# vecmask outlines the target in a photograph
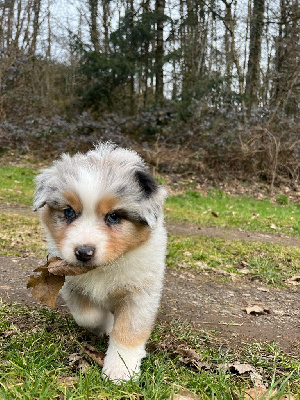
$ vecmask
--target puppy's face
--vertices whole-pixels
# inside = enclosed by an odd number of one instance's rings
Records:
[[[40,214],[43,223],[59,251],[62,258],[72,265],[84,265],[99,266],[109,264],[128,252],[140,246],[146,242],[155,226],[156,222],[161,216],[165,190],[157,185],[146,169],[142,161],[136,153],[117,148],[110,145],[103,145],[84,155],[77,155],[73,157],[65,156],[51,167],[38,176],[35,200],[35,209],[41,208]]]

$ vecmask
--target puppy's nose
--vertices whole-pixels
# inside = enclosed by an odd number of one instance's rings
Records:
[[[78,260],[84,262],[91,260],[94,255],[95,251],[95,248],[91,246],[87,246],[83,245],[84,246],[79,246],[75,248],[75,255],[77,259]]]

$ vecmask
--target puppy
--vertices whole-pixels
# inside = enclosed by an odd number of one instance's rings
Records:
[[[155,182],[141,158],[135,152],[117,147],[110,143],[100,144],[86,154],[79,153],[72,157],[65,154],[49,168],[44,170],[37,176],[34,209],[38,210],[48,243],[50,256],[57,256],[74,266],[89,266],[93,269],[82,275],[67,277],[61,293],[77,323],[98,335],[109,334],[109,346],[104,360],[103,375],[116,382],[137,378],[140,371],[141,360],[146,355],[145,344],[151,333],[160,301],[164,271],[166,247],[166,232],[164,226],[162,206],[166,195],[166,190]]]

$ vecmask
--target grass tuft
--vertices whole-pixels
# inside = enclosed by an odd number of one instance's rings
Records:
[[[23,167],[1,166],[0,169],[1,178],[0,189],[0,200],[13,205],[17,204],[28,205],[28,206],[32,204],[33,195],[34,189],[33,181],[36,174],[36,171],[30,168]]]
[[[278,286],[283,285],[286,280],[299,272],[300,266],[300,249],[296,247],[287,247],[285,246],[259,242],[230,241],[219,239],[200,237],[186,237],[170,236],[168,244],[167,266],[175,268],[191,268],[195,270],[203,270],[206,266],[214,268],[220,268],[230,273],[231,272],[242,275],[246,274],[254,276],[263,282],[267,284]]]

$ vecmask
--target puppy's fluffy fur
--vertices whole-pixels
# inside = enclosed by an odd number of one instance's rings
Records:
[[[44,170],[37,178],[34,209],[39,210],[40,216],[46,234],[50,256],[57,256],[73,265],[87,265],[98,267],[80,276],[67,277],[61,293],[78,324],[99,335],[105,333],[109,334],[109,345],[104,362],[103,375],[117,382],[139,375],[141,361],[145,354],[145,344],[151,332],[156,315],[161,295],[165,261],[166,235],[164,226],[162,208],[166,193],[164,188],[156,184],[141,158],[134,152],[107,143],[98,145],[94,150],[71,157],[65,154],[49,168]]]

